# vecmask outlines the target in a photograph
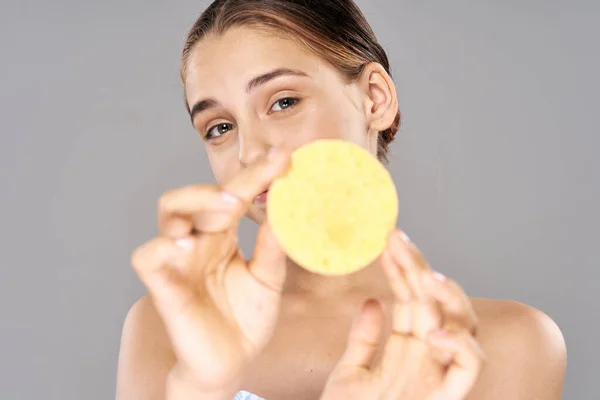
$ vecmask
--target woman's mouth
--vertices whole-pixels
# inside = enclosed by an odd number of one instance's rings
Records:
[[[265,191],[257,196],[256,197],[254,200],[254,204],[259,205],[265,205],[267,201],[268,194],[268,190]]]

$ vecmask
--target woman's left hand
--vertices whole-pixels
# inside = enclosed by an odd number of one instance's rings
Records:
[[[347,349],[329,377],[320,400],[350,400],[354,399],[391,400],[457,400],[466,398],[477,380],[483,364],[483,353],[475,339],[476,317],[468,297],[456,283],[431,270],[419,251],[402,232],[395,231],[390,237],[388,247],[381,257],[381,262],[392,287],[395,297],[392,313],[391,332],[384,347],[380,349],[381,337],[384,331],[385,315],[379,302],[371,299],[365,303],[350,332]]]

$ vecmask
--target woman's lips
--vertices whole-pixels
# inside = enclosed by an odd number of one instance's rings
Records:
[[[268,191],[266,191],[255,197],[254,203],[258,205],[262,205],[266,204],[268,196]]]

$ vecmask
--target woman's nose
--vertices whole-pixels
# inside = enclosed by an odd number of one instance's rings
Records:
[[[256,130],[249,132],[248,131],[239,134],[239,159],[242,165],[246,166],[251,164],[266,154],[271,146],[268,141],[267,135]]]

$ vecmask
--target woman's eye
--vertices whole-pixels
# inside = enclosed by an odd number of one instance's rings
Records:
[[[234,129],[234,125],[226,123],[221,123],[223,124],[219,124],[212,127],[208,130],[206,135],[206,139],[213,139],[218,137],[224,134],[233,129]]]
[[[286,109],[290,108],[297,104],[299,100],[295,98],[286,98],[278,100],[274,103],[271,109],[271,111],[282,111]]]

